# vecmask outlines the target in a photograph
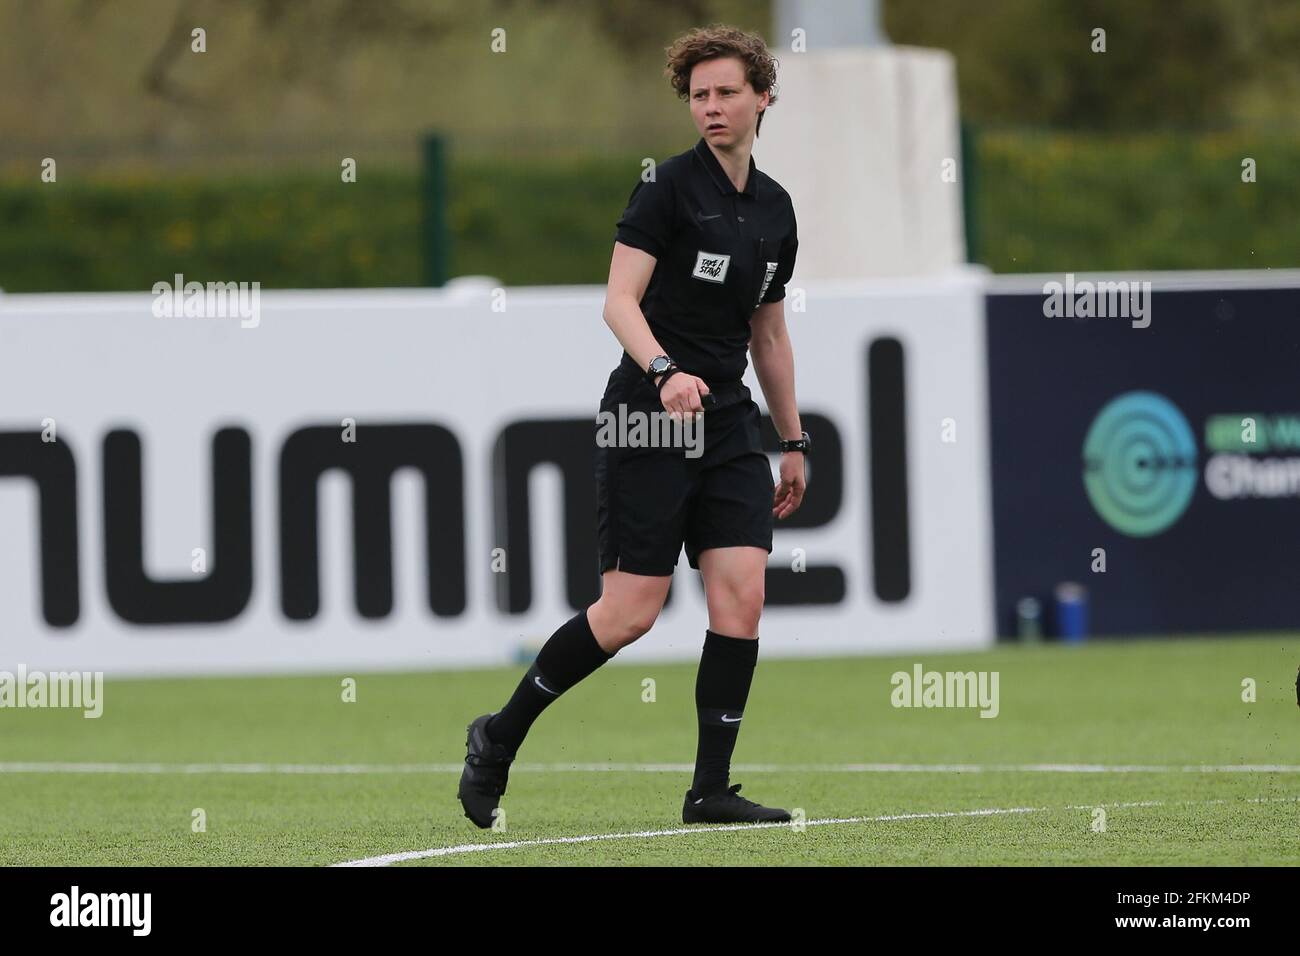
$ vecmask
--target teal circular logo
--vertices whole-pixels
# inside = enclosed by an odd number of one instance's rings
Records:
[[[1193,433],[1185,417],[1174,404],[1161,395],[1148,391],[1134,391],[1117,396],[1102,408],[1088,429],[1083,448],[1083,478],[1087,496],[1099,516],[1117,531],[1135,537],[1151,536],[1165,530],[1181,516],[1191,501],[1197,482],[1197,451]]]

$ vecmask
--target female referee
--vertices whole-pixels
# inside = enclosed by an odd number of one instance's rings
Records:
[[[684,542],[690,566],[702,573],[709,619],[695,689],[699,733],[695,772],[681,812],[684,823],[789,821],[787,810],[764,807],[739,795],[740,784],[729,784],[730,764],[757,659],[758,630],[774,521],[798,510],[805,492],[805,453],[811,445],[796,408],[793,359],[782,303],[798,247],[791,197],[774,180],[757,170],[750,153],[766,109],[776,101],[776,63],[759,36],[718,24],[682,35],[667,49],[667,74],[678,96],[687,100],[700,138],[692,148],[665,160],[637,183],[617,227],[603,316],[625,350],[600,403],[601,412],[636,411],[669,415],[679,430],[689,415],[702,425],[702,453],[687,454],[680,447],[598,446],[596,465],[601,598],[554,631],[502,710],[476,718],[468,727],[467,755],[458,793],[467,817],[480,827],[490,827],[513,760],[533,722],[552,701],[650,630],[662,607]],[[760,411],[741,379],[749,352],[782,443],[777,487],[760,440]]]

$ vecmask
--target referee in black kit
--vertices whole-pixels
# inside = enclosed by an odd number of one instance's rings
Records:
[[[799,508],[805,491],[805,455],[811,442],[801,428],[795,400],[793,356],[782,303],[798,247],[792,200],[777,182],[756,169],[750,152],[767,107],[776,101],[776,63],[759,36],[718,24],[682,35],[667,50],[667,74],[676,93],[687,101],[701,138],[692,148],[663,161],[637,184],[617,228],[603,317],[625,350],[610,378],[599,409],[617,416],[617,408],[670,416],[680,435],[689,415],[703,425],[702,454],[688,455],[679,447],[598,446],[596,466],[601,598],[555,630],[501,711],[480,716],[469,725],[466,763],[457,793],[467,816],[480,827],[490,827],[512,762],[532,723],[549,704],[650,629],[662,608],[684,542],[689,564],[703,574],[709,619],[695,687],[699,734],[694,779],[683,804],[683,822],[789,821],[788,811],[764,807],[739,795],[740,785],[729,782],[729,769],[758,654],[758,628],[774,522]],[[760,411],[742,380],[748,350],[782,443],[779,487],[760,445]]]

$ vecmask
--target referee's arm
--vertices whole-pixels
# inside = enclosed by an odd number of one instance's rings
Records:
[[[602,314],[606,322],[629,355],[644,371],[652,358],[665,353],[651,331],[639,305],[656,266],[656,258],[642,250],[615,241],[607,287],[607,294]]]
[[[751,321],[750,357],[768,406],[769,413],[781,439],[798,439],[802,434],[795,393],[793,348],[788,335],[783,300],[761,304],[753,314]]]

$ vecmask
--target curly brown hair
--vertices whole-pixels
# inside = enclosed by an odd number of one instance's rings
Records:
[[[692,70],[700,62],[717,58],[733,57],[741,60],[747,81],[756,93],[769,92],[769,107],[777,101],[777,86],[776,81],[777,61],[771,54],[761,36],[722,24],[713,24],[709,26],[694,29],[680,36],[666,49],[667,59],[665,73],[680,99],[688,100],[690,92],[689,87]],[[765,111],[757,117],[756,136],[760,129]]]

